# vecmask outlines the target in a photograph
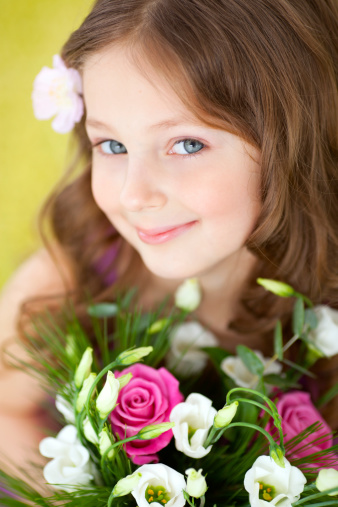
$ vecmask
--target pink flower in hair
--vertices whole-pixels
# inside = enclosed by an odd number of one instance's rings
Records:
[[[32,97],[35,117],[40,120],[46,120],[55,117],[52,123],[52,128],[59,133],[66,133],[72,130],[75,124],[81,120],[84,110],[82,95],[82,84],[81,77],[78,71],[67,67],[59,55],[54,55],[53,60],[53,68],[44,67],[36,77],[34,81]]]

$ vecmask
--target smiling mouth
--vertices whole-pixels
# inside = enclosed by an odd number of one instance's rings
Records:
[[[192,228],[193,226],[197,224],[196,220],[187,223],[175,226],[165,227],[153,229],[144,230],[136,227],[136,230],[139,237],[144,243],[151,244],[160,244],[169,241],[186,232]]]

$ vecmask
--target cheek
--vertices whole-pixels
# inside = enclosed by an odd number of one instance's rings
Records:
[[[114,204],[116,205],[118,202],[118,185],[112,175],[103,170],[93,168],[92,172],[91,187],[93,196],[96,203],[101,210],[106,213],[112,212],[114,209]]]
[[[202,217],[221,220],[227,217],[237,220],[242,219],[256,219],[261,207],[260,198],[260,181],[258,172],[252,172],[248,174],[240,171],[236,172],[226,173],[222,171],[219,175],[213,177],[213,179],[205,178],[204,181],[199,179],[195,187],[190,186],[189,195],[189,201],[195,212]]]

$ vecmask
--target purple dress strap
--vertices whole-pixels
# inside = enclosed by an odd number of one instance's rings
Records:
[[[103,256],[94,264],[94,268],[98,274],[104,277],[104,281],[107,286],[111,285],[116,282],[117,278],[117,274],[115,269],[108,269],[112,264],[116,258],[118,251],[118,246],[114,245],[107,249]]]

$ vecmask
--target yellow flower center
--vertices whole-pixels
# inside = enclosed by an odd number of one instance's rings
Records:
[[[263,483],[259,483],[259,499],[264,500],[268,502],[272,501],[275,497],[276,495],[276,491],[274,486],[265,484]]]
[[[150,484],[146,490],[145,495],[146,501],[150,504],[154,502],[160,503],[164,505],[170,500],[170,497],[166,490],[163,486],[151,486]]]

